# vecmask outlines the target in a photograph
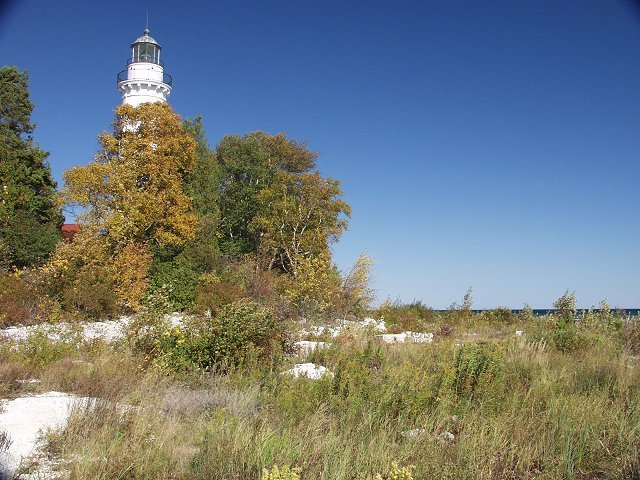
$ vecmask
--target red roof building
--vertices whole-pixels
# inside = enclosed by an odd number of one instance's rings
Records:
[[[76,234],[79,232],[81,227],[80,224],[63,224],[61,228],[62,237],[63,241],[67,242],[71,242]]]

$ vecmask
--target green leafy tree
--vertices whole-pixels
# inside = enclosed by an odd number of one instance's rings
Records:
[[[60,237],[60,227],[63,221],[62,215],[54,200],[56,185],[52,178],[50,168],[46,160],[48,153],[39,148],[32,138],[35,126],[31,121],[31,114],[34,107],[29,98],[28,85],[28,74],[19,70],[15,67],[1,67],[0,72],[0,266],[5,268],[13,266],[19,268],[41,264],[53,250]]]
[[[297,277],[298,263],[307,257],[315,257],[328,250],[330,244],[336,241],[347,227],[346,216],[350,214],[350,206],[340,198],[342,192],[337,181],[321,177],[318,173],[302,174],[278,173],[276,182],[260,192],[258,198],[264,207],[252,220],[249,225],[249,230],[259,241],[259,256],[266,261],[268,269],[276,267]]]
[[[305,145],[289,139],[283,134],[273,136],[257,130],[242,137],[235,135],[226,135],[215,149],[221,168],[221,198],[220,205],[221,215],[220,234],[223,252],[232,256],[239,256],[249,253],[256,253],[260,244],[260,232],[250,228],[251,221],[267,207],[260,198],[261,192],[281,180],[279,173],[301,174],[311,172],[315,167],[316,153],[309,151]]]
[[[288,138],[283,134],[274,136],[261,132],[253,132],[242,137],[230,136],[223,138],[216,150],[221,166],[221,216],[220,233],[223,251],[229,255],[240,255],[249,253],[257,256],[259,266],[265,269],[276,268],[295,276],[299,262],[306,257],[314,257],[328,250],[329,245],[338,239],[347,227],[346,219],[350,214],[350,207],[341,198],[342,193],[338,181],[323,177],[315,171],[316,153],[311,151],[304,145]]]

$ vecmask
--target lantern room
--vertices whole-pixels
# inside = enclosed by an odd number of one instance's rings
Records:
[[[150,32],[146,27],[143,33],[143,35],[135,40],[132,44],[132,54],[131,63],[142,62],[161,64],[160,59],[160,55],[161,47],[154,38],[149,35]]]

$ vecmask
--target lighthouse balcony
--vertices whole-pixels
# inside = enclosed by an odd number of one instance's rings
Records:
[[[172,85],[172,76],[163,72],[157,71],[152,72],[149,76],[149,72],[140,72],[130,69],[126,70],[122,71],[117,75],[117,83],[119,84],[123,82],[132,81],[139,82],[145,80],[153,82],[157,82],[167,84],[170,88]],[[153,78],[148,78],[150,76]]]

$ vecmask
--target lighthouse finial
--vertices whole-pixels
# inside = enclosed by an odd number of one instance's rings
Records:
[[[149,14],[147,9],[146,14],[146,24],[144,32],[145,34],[149,34],[150,32],[148,28],[149,18]]]

